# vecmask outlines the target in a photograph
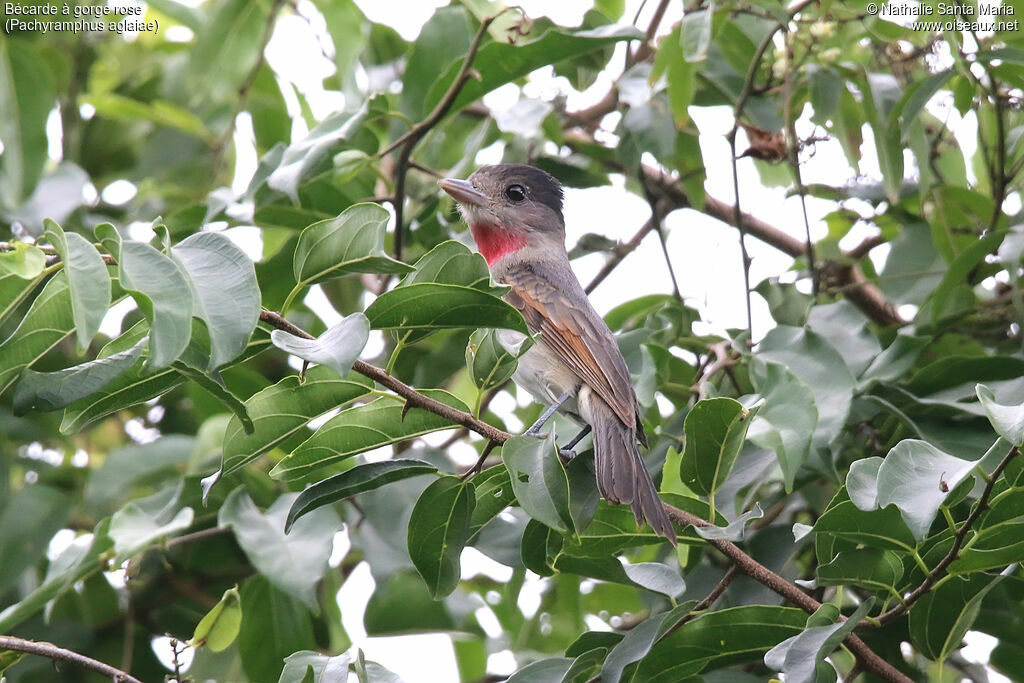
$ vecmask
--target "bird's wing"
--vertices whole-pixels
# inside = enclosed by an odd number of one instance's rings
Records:
[[[523,263],[504,274],[503,281],[512,288],[505,299],[522,313],[532,333],[541,333],[541,342],[548,346],[572,371],[608,404],[625,425],[639,425],[636,399],[628,370],[612,333],[590,304],[578,282],[556,284],[553,274],[547,268]]]

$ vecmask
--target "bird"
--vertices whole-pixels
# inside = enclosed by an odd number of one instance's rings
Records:
[[[535,342],[519,359],[513,381],[549,407],[526,433],[535,435],[556,409],[585,428],[570,444],[569,448],[592,429],[597,490],[611,504],[629,504],[639,528],[645,519],[656,533],[676,545],[675,531],[637,447],[648,447],[636,395],[624,358],[609,327],[593,307],[571,267],[565,245],[564,192],[560,182],[544,170],[528,165],[507,163],[480,167],[466,179],[442,178],[437,184],[455,200],[481,255],[486,259],[493,281],[510,288],[504,299],[520,311]],[[499,338],[506,346],[514,342],[511,331],[503,331]]]

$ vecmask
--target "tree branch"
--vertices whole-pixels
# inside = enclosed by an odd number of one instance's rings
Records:
[[[422,394],[381,369],[357,359],[352,369],[376,381],[406,399],[409,406],[422,408],[449,420],[483,436],[496,444],[500,444],[511,438],[512,434],[481,421],[469,413],[452,408]],[[732,542],[718,540],[706,541],[731,559],[739,570],[809,613],[813,613],[822,605],[796,586],[753,559]],[[889,681],[897,683],[910,683],[910,679],[882,660],[861,639],[850,633],[844,640],[865,670],[870,671]],[[313,338],[310,334],[286,320],[277,313],[264,309],[259,316],[262,321],[300,337]],[[663,507],[671,519],[681,524],[704,527],[711,526],[706,520],[662,502]]]
[[[245,108],[249,93],[265,60],[264,52],[272,36],[278,13],[284,5],[287,0],[275,0],[267,17],[263,33],[261,38],[256,61],[237,90],[235,105],[228,121],[227,128],[221,138],[214,143],[214,158],[211,166],[214,179],[219,174],[226,150],[235,130],[235,123],[238,116]]]
[[[489,439],[501,443],[510,438],[511,434],[477,419],[469,413],[461,411],[422,394],[405,384],[382,369],[357,359],[352,367],[355,371],[381,384],[406,399],[408,406],[422,408],[447,419],[455,424],[460,425]],[[309,339],[314,337],[285,319],[279,313],[263,309],[260,315],[261,320],[275,327],[289,332],[294,335]]]
[[[8,650],[22,652],[48,658],[57,661],[69,662],[85,669],[90,670],[110,678],[117,683],[142,683],[140,681],[126,672],[104,663],[73,651],[48,643],[32,641],[10,636],[0,635],[0,650]]]
[[[707,543],[713,546],[732,560],[737,569],[809,613],[813,613],[822,606],[819,602],[796,586],[758,562],[748,555],[733,543],[728,541],[707,539]],[[875,654],[858,636],[850,632],[843,641],[854,654],[862,668],[894,683],[911,683],[911,679]],[[699,517],[663,502],[663,507],[673,520],[683,525],[691,525],[695,527],[705,527],[713,525]]]
[[[671,0],[662,0],[655,10],[645,35],[644,41],[640,44],[634,52],[627,54],[624,71],[650,57],[653,52],[651,45],[656,35]]]
[[[976,521],[987,508],[995,484],[1011,460],[1021,452],[1015,445],[1000,462],[989,477],[985,488],[977,504],[957,532],[950,550],[925,578],[920,585],[908,594],[902,603],[882,614],[875,621],[883,625],[901,616],[908,611],[913,604],[930,591],[951,563],[956,560],[965,542],[967,535]],[[868,625],[872,622],[864,621],[861,625]]]
[[[458,95],[466,83],[473,75],[472,64],[489,27],[502,12],[483,19],[471,43],[460,68],[447,90],[434,108],[425,119],[416,124],[408,131],[378,154],[378,157],[383,157],[400,147],[401,151],[394,172],[394,206],[396,221],[395,225],[394,254],[396,259],[401,260],[402,254],[404,226],[403,228],[406,177],[411,161],[412,151],[421,139],[440,122],[452,107]]]

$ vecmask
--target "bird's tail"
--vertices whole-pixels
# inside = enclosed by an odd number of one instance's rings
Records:
[[[652,479],[637,449],[637,439],[635,430],[625,426],[608,407],[596,399],[591,404],[597,404],[591,412],[597,484],[600,493],[609,502],[615,504],[625,503],[630,505],[639,527],[646,520],[657,534],[669,540],[675,546],[677,541],[673,525],[662,505]]]

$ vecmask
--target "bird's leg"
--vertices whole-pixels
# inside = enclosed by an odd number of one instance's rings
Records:
[[[576,454],[573,449],[586,435],[590,433],[592,429],[590,425],[585,425],[574,438],[563,447],[559,449],[559,454],[567,458],[573,458]]]
[[[540,430],[545,424],[564,402],[570,398],[571,394],[567,392],[562,395],[550,406],[542,413],[538,419],[525,433],[524,435],[537,436]]]

